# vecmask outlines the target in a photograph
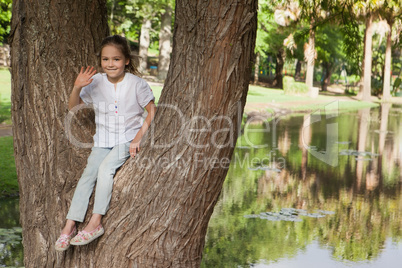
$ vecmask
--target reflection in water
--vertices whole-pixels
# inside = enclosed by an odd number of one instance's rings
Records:
[[[320,263],[322,267],[349,267],[358,266],[363,263],[368,267],[376,267],[384,263],[389,267],[399,267],[402,255],[396,256],[390,253],[402,253],[402,171],[402,128],[399,124],[401,117],[401,111],[383,103],[381,109],[364,109],[357,112],[350,112],[309,125],[305,117],[298,116],[282,118],[277,125],[277,141],[271,141],[272,133],[244,131],[248,134],[239,138],[238,142],[242,147],[236,149],[226,181],[209,226],[203,258],[202,267],[311,267],[312,263]],[[338,165],[334,167],[325,163],[311,154],[311,150],[325,151],[327,147],[327,124],[338,123]],[[252,215],[260,215],[267,218],[274,216],[285,208],[310,211],[334,211],[335,215],[319,218],[304,217],[302,222],[282,221],[272,221],[258,217],[246,217]],[[278,144],[274,161],[282,158],[285,165],[278,173],[268,170],[251,170],[252,162],[243,159],[268,159],[273,160],[271,144]],[[267,148],[254,148],[265,143]],[[297,266],[291,266],[292,261],[297,259]],[[317,253],[321,261],[314,262],[314,256],[318,259]],[[307,146],[302,145],[302,135]]]
[[[23,249],[21,241],[21,236],[22,230],[19,226],[19,208],[18,199],[13,198],[11,199],[6,199],[0,200],[0,267],[18,267],[23,265]]]

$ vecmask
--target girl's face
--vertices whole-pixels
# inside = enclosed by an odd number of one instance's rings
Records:
[[[121,51],[116,47],[112,45],[108,45],[102,48],[101,55],[101,66],[103,70],[107,75],[109,81],[113,83],[117,83],[123,80],[125,72],[125,66],[129,63],[129,59],[126,59]]]

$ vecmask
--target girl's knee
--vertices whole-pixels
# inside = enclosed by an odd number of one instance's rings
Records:
[[[111,165],[108,163],[102,163],[99,168],[98,171],[98,180],[100,177],[107,176],[114,176],[115,172],[116,172],[116,168],[115,168]]]

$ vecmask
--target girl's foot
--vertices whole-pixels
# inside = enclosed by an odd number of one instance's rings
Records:
[[[70,242],[71,238],[75,235],[76,231],[76,230],[75,226],[72,231],[68,234],[61,234],[59,238],[57,240],[55,244],[55,249],[58,251],[63,251],[67,250],[70,246]]]
[[[94,230],[93,230],[89,232],[83,230],[79,232],[78,233],[74,238],[72,238],[70,243],[73,245],[84,245],[88,244],[93,241],[99,237],[104,234],[104,229],[100,223]]]
[[[67,221],[62,231],[61,232],[62,236],[63,234],[65,235],[69,235],[75,228],[75,221],[71,220],[67,220]]]
[[[101,223],[101,220],[103,215],[99,214],[93,214],[89,222],[86,227],[85,227],[83,231],[88,232],[90,232],[97,228]]]

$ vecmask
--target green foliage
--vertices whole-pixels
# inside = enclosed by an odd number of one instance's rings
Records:
[[[0,137],[0,154],[2,157],[0,163],[1,176],[0,177],[0,197],[3,196],[14,195],[18,193],[18,186],[16,170],[14,156],[13,137]]]
[[[10,25],[12,9],[12,0],[0,0],[0,43],[4,42],[7,43],[7,38],[9,34],[10,30]]]
[[[334,66],[339,65],[344,62],[345,55],[342,49],[343,44],[343,40],[342,35],[340,32],[339,26],[326,24],[321,27],[317,29],[316,41],[315,46],[316,44],[317,56],[317,64],[325,63]]]
[[[144,18],[148,18],[151,19],[153,30],[150,32],[151,44],[157,43],[159,39],[160,21],[160,16],[165,10],[167,6],[174,8],[174,0],[152,0],[148,1],[142,0],[108,0],[107,3],[109,24],[110,30],[112,34],[123,34],[128,38],[134,40],[139,40],[141,28]]]
[[[283,81],[283,89],[285,94],[288,95],[304,95],[308,94],[308,87],[305,83],[297,82],[295,81],[293,77],[288,76],[284,76]]]

